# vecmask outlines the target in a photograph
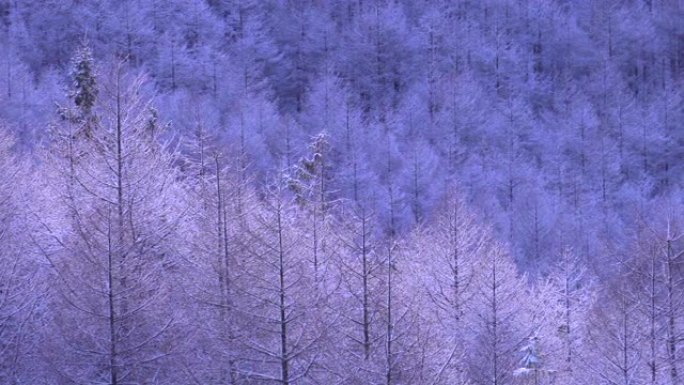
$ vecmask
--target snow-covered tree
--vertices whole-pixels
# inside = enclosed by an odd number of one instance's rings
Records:
[[[18,384],[39,381],[40,377],[45,375],[45,367],[36,353],[39,349],[41,323],[45,321],[44,312],[48,288],[44,283],[45,274],[41,267],[43,262],[35,253],[32,237],[36,227],[33,222],[35,206],[31,200],[35,200],[37,195],[32,192],[33,185],[29,178],[34,175],[30,169],[29,164],[15,153],[15,139],[9,134],[4,126],[0,125],[0,166],[3,171],[0,181],[0,241],[4,245],[0,251],[0,263],[4,266],[0,271],[0,381],[9,384]]]
[[[500,385],[511,381],[518,359],[515,354],[520,348],[534,329],[534,325],[526,325],[523,321],[525,315],[527,291],[512,262],[510,255],[505,252],[500,245],[493,245],[479,262],[476,277],[476,295],[470,323],[474,331],[467,346],[468,352],[465,360],[471,381],[476,384]]]
[[[243,231],[247,231],[248,237],[244,247],[249,259],[245,264],[245,271],[251,282],[244,288],[251,300],[242,311],[250,315],[254,336],[240,341],[250,353],[245,365],[239,370],[255,381],[271,381],[285,385],[300,382],[307,382],[316,376],[319,369],[318,347],[326,328],[316,309],[322,298],[322,293],[316,290],[313,266],[307,262],[307,252],[304,246],[307,234],[302,231],[299,220],[301,216],[288,191],[284,177],[282,172],[264,193],[264,199],[261,206],[249,214],[249,218]]]
[[[122,64],[115,68],[100,88],[101,99],[95,106],[99,119],[92,127],[91,135],[74,137],[75,126],[67,122],[55,128],[55,144],[47,159],[52,166],[50,176],[62,217],[44,226],[51,243],[44,251],[54,272],[52,304],[55,333],[47,342],[49,359],[57,377],[67,381],[102,381],[113,384],[156,379],[164,382],[179,381],[166,362],[182,339],[171,337],[177,321],[169,301],[179,301],[171,286],[175,254],[173,241],[182,210],[176,207],[183,195],[177,186],[172,153],[159,141],[160,133],[156,126],[150,124],[150,104],[143,94],[143,78],[127,75]],[[58,348],[64,343],[71,347],[65,351]]]

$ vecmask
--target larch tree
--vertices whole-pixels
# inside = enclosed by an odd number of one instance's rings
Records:
[[[339,369],[341,382],[358,383],[368,376],[368,371],[379,366],[379,354],[381,346],[380,311],[382,303],[382,272],[384,261],[377,244],[378,223],[374,212],[357,203],[351,202],[347,204],[342,204],[338,210],[334,227],[338,245],[335,249],[333,260],[335,267],[335,273],[339,278],[340,283],[338,293],[334,298],[339,315],[338,338],[341,349],[338,354],[341,364]]]
[[[544,367],[539,378],[552,378],[556,381],[572,383],[581,382],[584,378],[584,371],[578,369],[584,353],[588,333],[586,320],[593,304],[593,293],[594,287],[591,277],[581,262],[569,247],[562,247],[557,257],[558,263],[552,271],[545,278],[540,278],[532,290],[533,298],[530,305],[529,320],[534,326],[534,334],[539,337],[537,342],[544,351]]]
[[[644,319],[644,330],[643,334],[644,344],[644,363],[647,368],[647,381],[651,384],[661,384],[661,379],[666,377],[666,364],[663,359],[667,356],[663,337],[664,331],[663,322],[663,300],[664,296],[663,279],[663,272],[661,261],[661,254],[657,239],[649,230],[648,226],[642,218],[639,222],[632,248],[635,255],[633,262],[635,275],[634,284],[639,301],[639,310]]]
[[[312,238],[311,249],[312,261],[316,282],[320,281],[325,273],[327,262],[327,241],[329,230],[330,207],[333,202],[329,184],[332,178],[330,161],[331,145],[327,132],[322,132],[311,139],[308,156],[302,158],[295,167],[289,183],[301,206],[309,213],[311,226],[309,232]]]
[[[620,275],[602,288],[592,312],[588,318],[589,330],[586,348],[580,359],[582,365],[591,369],[586,374],[591,382],[602,382],[618,385],[628,385],[642,383],[646,371],[643,363],[644,357],[642,353],[643,339],[643,318],[638,310],[639,303],[634,291],[630,286],[632,272],[624,257],[618,256],[617,261],[617,267]]]
[[[419,282],[413,274],[414,267],[409,258],[416,250],[411,247],[404,241],[398,241],[391,238],[384,240],[380,251],[386,256],[381,272],[384,301],[381,302],[380,322],[382,332],[381,336],[382,348],[381,348],[383,383],[387,385],[410,383],[424,383],[430,379],[429,374],[427,343],[431,336],[431,325],[425,324],[423,315],[424,307],[420,296],[416,295]]]
[[[675,206],[673,201],[664,202],[659,210],[661,218],[648,226],[650,242],[647,243],[654,259],[653,273],[657,274],[654,278],[657,282],[652,283],[660,288],[659,318],[663,333],[661,337],[664,343],[665,351],[664,369],[667,373],[668,380],[673,384],[680,382],[683,358],[682,349],[683,334],[682,325],[684,318],[684,297],[681,292],[684,288],[684,238],[681,221],[681,209]]]
[[[182,196],[173,167],[174,155],[160,141],[160,129],[151,117],[149,100],[144,98],[144,77],[127,75],[124,63],[119,63],[101,84],[96,99],[84,99],[79,107],[90,105],[97,118],[86,126],[68,120],[55,128],[53,151],[48,155],[57,201],[64,216],[55,224],[46,223],[45,230],[52,240],[51,247],[44,247],[44,253],[54,272],[53,306],[55,327],[58,332],[50,342],[57,345],[66,344],[69,349],[49,351],[49,356],[58,377],[68,381],[104,382],[113,385],[133,382],[168,383],[179,380],[165,363],[182,337],[170,338],[176,323],[173,309],[168,302],[175,294],[169,282],[174,273],[175,255],[174,239],[182,211],[176,205]]]
[[[193,300],[193,313],[188,325],[194,331],[193,338],[196,343],[188,345],[188,351],[184,359],[184,367],[195,383],[217,382],[235,384],[245,380],[245,374],[239,371],[242,355],[240,340],[250,329],[241,310],[245,300],[242,294],[243,262],[245,258],[243,245],[242,223],[246,218],[245,212],[256,205],[235,164],[229,156],[220,153],[200,124],[190,146],[186,173],[189,195],[192,199],[190,204],[190,220],[184,231],[186,241],[183,283]]]
[[[35,229],[31,220],[34,208],[28,199],[35,198],[31,191],[30,178],[32,174],[28,163],[17,155],[14,149],[16,141],[4,126],[0,125],[0,167],[3,171],[0,181],[0,241],[3,245],[0,249],[0,263],[3,267],[0,271],[0,382],[10,384],[37,382],[44,373],[37,354],[40,333],[38,328],[41,321],[41,307],[46,304],[47,286],[42,283],[44,277],[39,259],[36,259],[30,236]]]
[[[523,323],[527,307],[524,301],[528,293],[524,285],[524,281],[519,277],[511,258],[500,245],[492,244],[478,265],[477,272],[474,304],[470,321],[473,331],[468,342],[466,363],[471,381],[476,384],[489,385],[501,385],[510,382],[519,358],[515,355],[524,342],[531,336],[534,326]]]
[[[243,290],[251,300],[243,309],[251,318],[252,337],[241,341],[247,351],[246,363],[240,370],[247,373],[250,379],[256,381],[269,381],[285,385],[311,382],[319,373],[321,369],[318,361],[319,343],[326,330],[316,310],[322,298],[319,291],[315,290],[315,284],[313,266],[307,262],[306,237],[300,226],[301,214],[287,188],[283,174],[279,173],[277,180],[265,189],[261,206],[250,213],[243,229],[248,235],[244,245],[248,260],[245,264],[245,272],[251,283]]]
[[[436,218],[413,236],[413,246],[416,250],[412,260],[413,271],[419,275],[421,296],[425,304],[426,322],[430,324],[434,330],[434,338],[445,342],[433,346],[432,357],[435,384],[461,382],[465,376],[465,368],[462,361],[467,351],[464,343],[468,332],[467,316],[473,309],[477,284],[476,279],[478,260],[485,257],[489,246],[490,234],[478,221],[455,188],[450,188],[443,202],[437,208]]]

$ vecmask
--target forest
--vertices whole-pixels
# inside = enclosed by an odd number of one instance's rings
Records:
[[[671,0],[0,0],[0,384],[218,385],[231,384],[334,385],[681,385],[684,375],[684,2]]]

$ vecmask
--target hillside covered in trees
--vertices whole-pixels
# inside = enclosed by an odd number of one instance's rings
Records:
[[[476,1],[368,0],[347,1],[215,0],[0,0],[0,384],[233,384],[680,385],[684,380],[684,7],[678,0],[488,0]]]

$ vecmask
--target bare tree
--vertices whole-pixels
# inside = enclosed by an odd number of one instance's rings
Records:
[[[642,332],[642,320],[638,310],[638,299],[630,286],[631,272],[628,265],[622,261],[618,261],[619,265],[620,277],[607,284],[601,292],[589,321],[588,345],[581,357],[582,367],[591,369],[590,381],[618,385],[628,385],[640,383],[644,380],[642,347],[643,337]]]
[[[475,217],[455,189],[450,189],[442,204],[438,208],[437,215],[429,225],[414,234],[411,241],[414,251],[411,260],[411,270],[420,283],[417,289],[421,294],[425,309],[425,323],[431,327],[434,334],[433,338],[442,342],[426,348],[431,349],[430,358],[434,378],[432,383],[459,383],[465,378],[465,368],[462,360],[466,352],[464,343],[468,332],[467,315],[472,309],[476,286],[477,261],[485,256],[490,242],[487,230],[477,222]]]
[[[243,239],[241,222],[247,218],[243,210],[253,207],[254,203],[248,187],[229,157],[221,154],[211,144],[211,137],[206,136],[200,124],[189,150],[187,187],[192,198],[191,220],[184,229],[187,246],[184,250],[184,276],[183,283],[193,300],[194,313],[189,315],[188,325],[194,332],[195,343],[189,344],[184,359],[184,368],[196,383],[216,382],[234,384],[246,379],[238,371],[241,354],[238,339],[249,330],[249,325],[241,315],[241,305],[245,302],[239,291],[245,252],[241,246]],[[212,359],[196,360],[198,354],[206,355]]]
[[[340,285],[333,303],[334,307],[339,315],[338,338],[341,348],[338,354],[342,362],[337,367],[342,383],[347,382],[356,383],[366,376],[372,366],[377,366],[377,356],[380,345],[379,313],[381,305],[382,280],[381,280],[384,258],[377,248],[377,220],[374,212],[357,203],[350,202],[340,205],[334,225],[337,245],[334,250],[333,262],[335,267],[335,274],[339,277]]]
[[[252,337],[241,341],[251,353],[240,370],[248,374],[252,381],[271,381],[285,385],[297,383],[308,383],[318,368],[318,344],[325,329],[321,324],[316,312],[317,304],[321,300],[320,293],[315,288],[314,272],[307,260],[304,235],[297,220],[302,217],[288,192],[281,173],[278,179],[265,190],[262,205],[251,213],[243,231],[247,231],[248,239],[244,245],[250,257],[244,270],[251,281],[244,289],[250,300],[245,309],[251,320]]]
[[[533,287],[527,323],[533,326],[533,335],[538,338],[535,343],[543,350],[542,364],[535,367],[534,375],[542,378],[551,377],[557,382],[570,383],[579,383],[584,377],[585,371],[578,368],[586,343],[588,330],[585,322],[592,307],[594,298],[593,293],[595,289],[592,278],[580,260],[568,246],[561,249],[557,264],[546,279],[538,281]]]
[[[0,180],[0,254],[0,263],[3,267],[0,271],[0,382],[8,384],[18,384],[38,381],[43,369],[34,353],[38,348],[39,306],[44,306],[46,286],[41,283],[44,276],[41,271],[39,263],[34,257],[29,236],[33,229],[29,221],[33,194],[30,189],[30,179],[31,173],[27,163],[15,154],[12,148],[15,143],[14,139],[0,124],[0,167],[3,171]]]
[[[528,293],[525,289],[524,281],[519,278],[509,255],[498,245],[492,245],[478,267],[476,297],[471,326],[474,330],[474,339],[469,343],[467,363],[471,381],[476,384],[502,385],[509,382],[518,360],[515,354],[531,334],[533,328],[523,323],[525,308],[523,300]]]
[[[650,313],[652,321],[652,340],[661,339],[664,343],[665,357],[662,370],[666,370],[670,382],[674,384],[679,382],[682,362],[684,358],[681,352],[684,333],[681,325],[684,318],[684,301],[682,293],[684,289],[684,253],[683,246],[684,234],[680,219],[680,211],[673,207],[671,202],[667,202],[657,211],[659,220],[646,224],[646,235],[641,239],[650,263],[646,276],[650,282],[647,292],[652,301]],[[652,379],[655,375],[655,359],[652,363]],[[656,357],[657,348],[652,347],[652,356]]]
[[[183,191],[176,186],[172,152],[159,142],[160,129],[151,118],[149,101],[143,98],[144,79],[140,77],[131,78],[124,70],[124,63],[120,63],[99,89],[100,99],[93,101],[93,110],[98,118],[88,119],[85,132],[80,121],[67,121],[56,130],[54,153],[49,158],[56,172],[56,193],[65,213],[59,224],[45,223],[45,229],[54,242],[52,248],[44,247],[44,254],[54,270],[56,291],[54,299],[55,320],[59,338],[52,341],[57,347],[66,343],[67,351],[49,351],[54,368],[61,378],[71,381],[105,382],[113,385],[141,381],[152,383],[169,383],[172,379],[172,369],[162,363],[173,351],[174,344],[182,340],[168,338],[175,324],[173,309],[167,302],[173,293],[168,281],[174,269],[174,249],[172,241],[182,212],[174,204]]]

